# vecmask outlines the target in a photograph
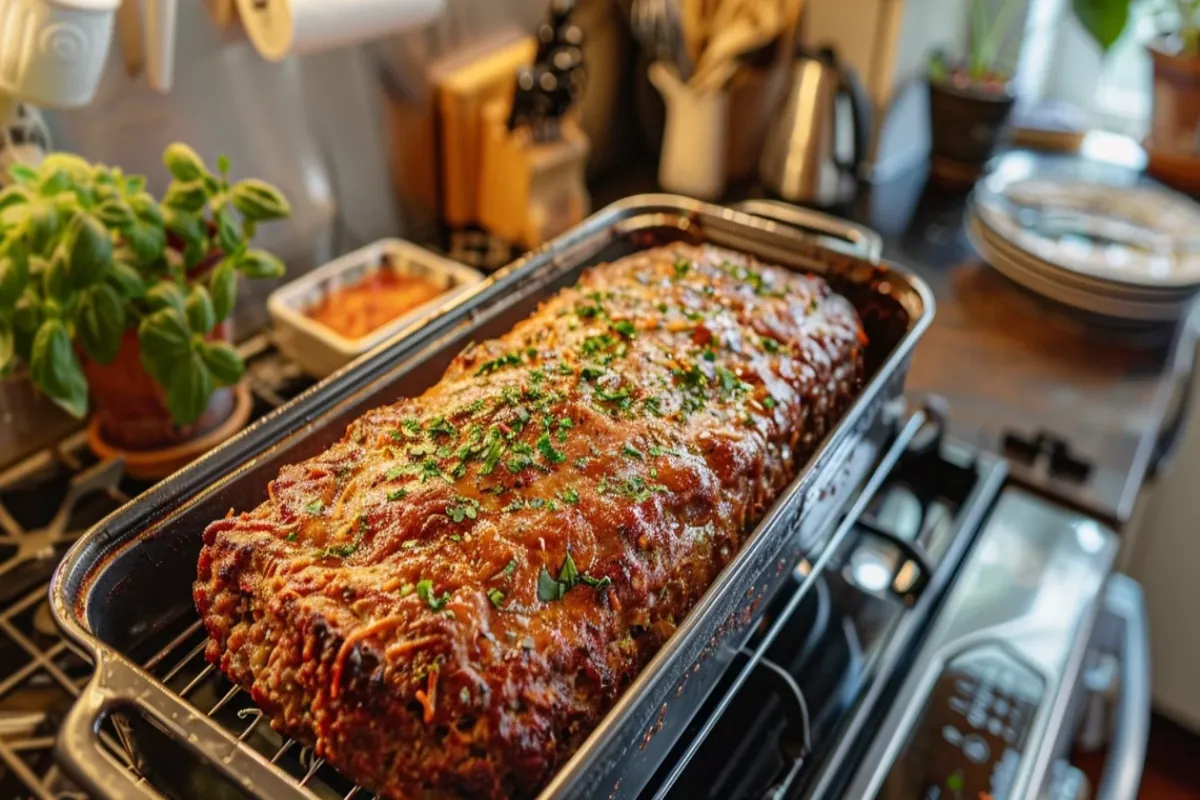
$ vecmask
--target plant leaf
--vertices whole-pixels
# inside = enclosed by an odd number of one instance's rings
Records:
[[[146,293],[145,284],[137,270],[124,261],[114,261],[112,268],[106,276],[106,280],[125,298],[130,300],[142,298]]]
[[[193,213],[199,212],[208,203],[208,192],[202,180],[194,180],[192,181],[173,181],[168,188],[162,202],[163,207],[177,209]]]
[[[180,312],[185,312],[186,302],[186,297],[182,289],[176,284],[172,282],[158,282],[146,292],[146,300],[152,309],[172,308]]]
[[[209,370],[216,386],[223,386],[232,385],[240,379],[244,371],[244,364],[231,345],[221,342],[201,342],[198,347],[198,351],[202,359]]]
[[[14,205],[26,204],[30,202],[30,195],[27,189],[18,185],[9,185],[0,192],[0,211]]]
[[[286,272],[283,262],[272,254],[260,249],[250,249],[237,262],[237,269],[249,278],[279,278]]]
[[[30,252],[40,254],[48,252],[54,242],[54,238],[59,229],[59,221],[56,207],[51,202],[39,201],[30,205],[25,223]]]
[[[161,215],[159,224],[147,221],[143,218],[123,229],[122,234],[126,242],[133,251],[140,262],[145,263],[153,262],[163,255],[166,243],[165,233],[161,226]]]
[[[113,197],[106,200],[96,207],[95,214],[105,225],[115,228],[122,228],[134,222],[135,218],[134,212],[128,203],[118,197]]]
[[[1073,0],[1073,7],[1076,15],[1082,25],[1098,44],[1102,52],[1107,52],[1120,37],[1128,21],[1130,0]]]
[[[14,248],[9,254],[0,258],[0,309],[12,307],[20,298],[29,279],[28,263],[24,252]]]
[[[0,375],[6,374],[9,367],[13,360],[15,353],[15,338],[13,329],[9,322],[4,319],[0,319]]]
[[[264,181],[256,179],[248,179],[237,183],[231,188],[231,198],[235,207],[250,221],[265,221],[285,218],[291,215],[290,206],[286,199],[276,187]]]
[[[172,207],[166,207],[163,214],[165,227],[180,237],[186,244],[190,245],[204,241],[206,234],[205,226],[200,217],[195,214]]]
[[[164,163],[173,177],[181,181],[194,181],[202,178],[207,172],[202,159],[192,148],[185,144],[176,142],[169,145],[164,152]]]
[[[42,170],[43,176],[39,183],[39,191],[43,196],[52,197],[71,188],[73,184],[71,177],[66,170],[43,166]]]
[[[213,303],[215,317],[219,321],[226,319],[232,311],[236,303],[237,291],[237,274],[229,260],[225,259],[221,261],[213,271],[210,280],[210,293]]]
[[[166,386],[166,404],[173,420],[180,425],[192,423],[199,418],[206,408],[213,389],[212,377],[198,353],[191,353],[186,357],[176,361],[172,366]]]
[[[133,175],[125,177],[124,186],[125,194],[135,194],[144,190],[146,182],[146,177],[142,175]]]
[[[149,193],[139,192],[128,197],[127,201],[137,217],[146,222],[152,223],[157,226],[163,226],[163,216],[158,203]]]
[[[233,254],[243,242],[243,237],[232,214],[228,209],[222,208],[215,214],[218,232],[218,242],[223,252],[227,254]]]
[[[79,339],[85,350],[91,358],[101,364],[109,364],[114,360],[120,347],[125,330],[126,314],[123,301],[115,289],[107,284],[100,284],[86,289],[81,295],[76,312],[76,328]]]
[[[83,288],[101,280],[111,265],[113,254],[113,244],[107,230],[99,220],[88,214],[81,214],[76,218],[68,232],[67,245],[67,259],[68,275],[74,288]]]
[[[37,184],[39,177],[38,171],[24,164],[11,164],[8,168],[8,173],[15,183],[22,186],[27,186],[31,187]]]
[[[145,317],[139,325],[138,338],[141,362],[143,366],[152,377],[165,388],[174,365],[191,353],[191,334],[183,314],[177,309],[167,306]]]
[[[203,285],[196,285],[190,290],[185,303],[185,310],[189,325],[193,332],[207,334],[212,330],[216,322],[213,305],[208,291]]]
[[[67,262],[60,250],[50,261],[42,272],[42,289],[45,296],[61,304],[65,304],[70,290],[70,286]]]
[[[75,418],[83,418],[87,410],[87,384],[66,329],[62,322],[56,319],[46,319],[39,328],[33,343],[30,364],[31,376],[35,384],[51,399]]]

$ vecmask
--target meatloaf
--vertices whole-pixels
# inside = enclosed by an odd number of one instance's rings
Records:
[[[363,415],[324,453],[281,470],[260,506],[209,524],[193,594],[209,635],[207,658],[251,694],[279,730],[307,744],[341,772],[387,798],[530,796],[551,777],[679,624],[854,397],[863,380],[864,331],[852,305],[816,276],[802,275],[717,248],[677,245],[646,251],[589,270],[501,338],[467,347],[432,388]]]

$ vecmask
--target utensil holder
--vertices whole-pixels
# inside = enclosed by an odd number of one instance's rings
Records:
[[[484,110],[479,196],[479,220],[483,227],[499,237],[532,250],[585,218],[590,211],[590,197],[586,189],[585,171],[590,142],[572,113],[561,119],[559,140],[535,143],[524,129],[509,131],[506,124],[509,113],[509,101],[490,102]]]
[[[660,62],[656,62],[649,67],[649,78],[662,95],[666,109],[666,116],[658,174],[658,183],[663,190],[709,200],[718,199],[723,193],[726,183],[726,157],[727,153],[729,93],[725,90],[698,92],[682,82],[675,71]]]
[[[91,101],[96,90],[107,55],[118,0],[95,0],[89,3],[71,2],[67,0],[0,0],[0,93],[10,99],[22,99],[39,106],[75,107]]]

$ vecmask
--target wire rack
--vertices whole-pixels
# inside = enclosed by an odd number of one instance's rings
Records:
[[[71,544],[89,527],[152,485],[126,476],[121,460],[98,461],[88,450],[84,431],[78,431],[0,472],[0,797],[4,800],[84,800],[87,796],[62,775],[54,760],[55,734],[59,723],[91,676],[91,663],[61,636],[50,612],[47,591],[52,571]],[[313,383],[271,346],[266,336],[256,336],[240,346],[254,400],[254,414],[261,417]],[[176,690],[186,675],[185,689],[193,702],[206,702],[212,687],[225,680],[202,660],[203,632],[197,620],[148,664]],[[268,756],[319,797],[366,799],[369,793],[353,790],[327,768],[296,743],[280,741]],[[275,737],[247,696],[225,683],[220,697],[205,710],[223,721],[232,711],[238,737],[258,747]],[[104,743],[131,768],[136,768],[138,755],[119,725],[106,728]]]

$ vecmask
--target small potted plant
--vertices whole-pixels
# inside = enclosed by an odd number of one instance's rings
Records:
[[[244,366],[230,343],[228,319],[235,304],[238,276],[265,278],[281,276],[285,266],[270,253],[249,247],[259,223],[289,216],[289,204],[276,188],[256,178],[230,183],[228,159],[219,157],[215,175],[190,147],[172,143],[163,157],[173,179],[160,202],[144,190],[145,179],[68,154],[50,154],[37,169],[18,165],[11,170],[14,183],[0,192],[0,376],[21,368],[41,392],[77,419],[86,416],[90,401],[97,413],[91,429],[105,446],[121,451],[142,452],[175,448],[223,424],[235,410],[233,388],[240,380]]]
[[[989,19],[986,0],[971,0],[972,23],[969,53],[965,62],[953,62],[940,52],[934,53],[929,62],[928,77],[932,148],[931,169],[934,175],[949,183],[970,184],[977,178],[994,149],[1015,101],[1010,73],[998,64],[1000,53],[1013,28],[1018,4],[1005,0],[995,17]]]
[[[1165,32],[1150,40],[1146,45],[1153,65],[1151,124],[1146,146],[1149,157],[1148,170],[1161,180],[1193,193],[1200,192],[1200,0],[1173,0],[1169,8],[1174,12]]]

